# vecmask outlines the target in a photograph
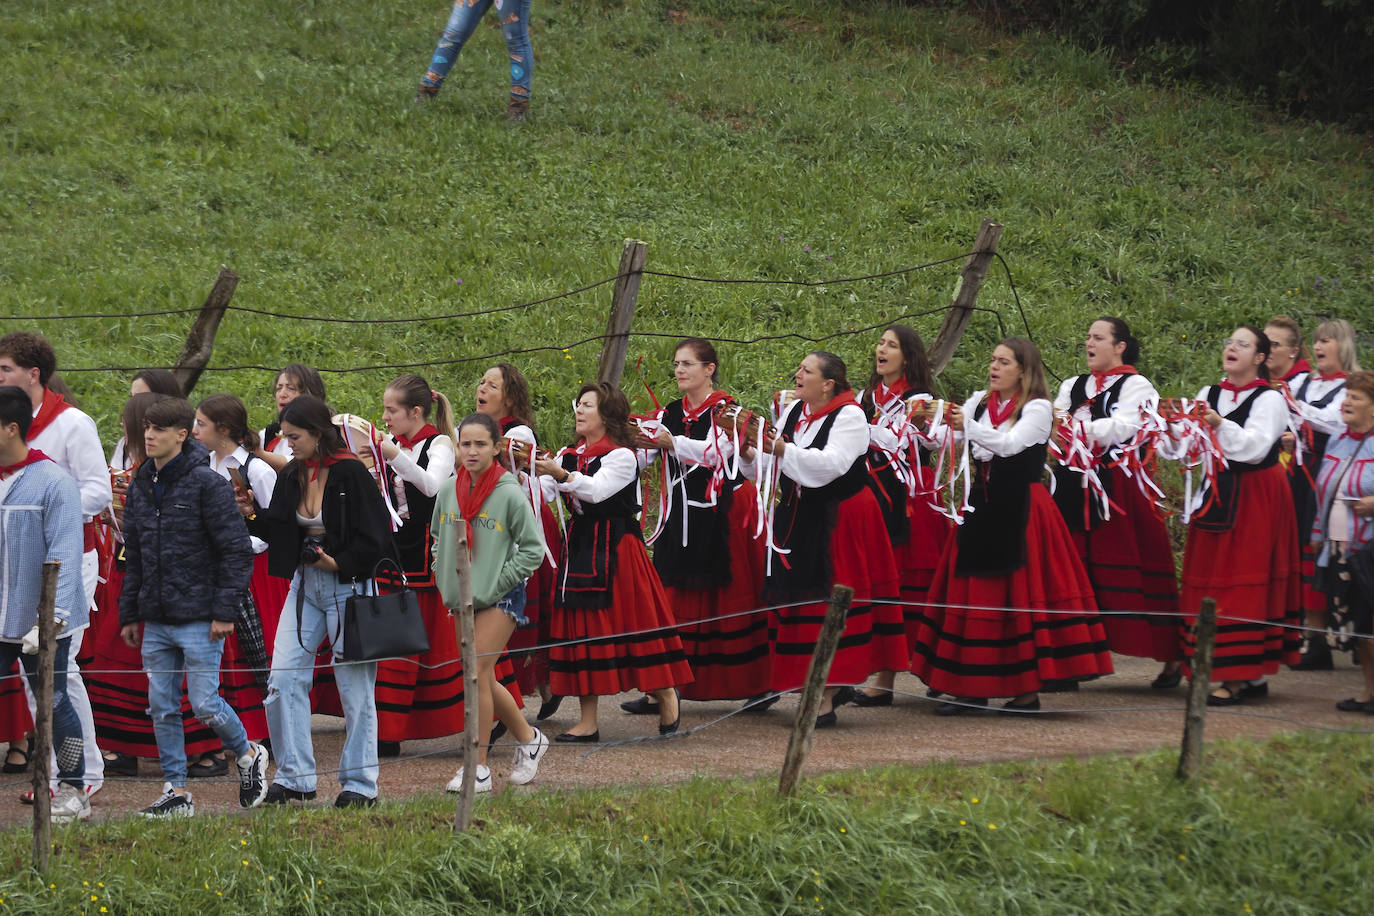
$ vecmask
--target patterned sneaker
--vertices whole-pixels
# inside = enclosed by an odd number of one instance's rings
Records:
[[[164,781],[163,794],[154,802],[139,813],[146,818],[189,817],[194,815],[194,808],[192,796],[189,792],[179,795],[175,793],[170,783]]]
[[[476,777],[474,781],[474,794],[480,794],[492,792],[492,781],[490,769],[479,765],[476,772]],[[446,792],[453,793],[461,793],[464,770],[460,765],[455,776],[446,786]]]
[[[50,821],[55,824],[64,824],[88,818],[91,814],[91,805],[84,791],[64,783],[62,783],[52,798],[50,812]]]
[[[509,778],[510,783],[514,785],[525,785],[534,780],[540,761],[547,751],[549,746],[549,739],[536,727],[534,739],[530,743],[517,745],[513,768]]]
[[[511,97],[508,103],[506,114],[506,121],[519,123],[525,120],[529,110],[530,102],[528,98]]]
[[[415,98],[415,105],[422,106],[435,97],[439,91],[439,87],[422,82],[418,86]]]
[[[261,745],[250,741],[248,751],[236,760],[240,780],[239,801],[243,808],[254,808],[261,804],[266,796],[268,784],[266,779],[268,758],[268,751]]]

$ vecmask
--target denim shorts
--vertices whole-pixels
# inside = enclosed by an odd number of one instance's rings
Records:
[[[496,602],[493,606],[501,610],[513,619],[518,627],[528,626],[530,622],[524,613],[527,603],[526,585],[522,581]]]

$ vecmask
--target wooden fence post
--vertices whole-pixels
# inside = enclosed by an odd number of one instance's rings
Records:
[[[459,525],[457,548],[457,564],[459,579],[460,607],[454,617],[454,625],[459,641],[463,675],[465,706],[464,727],[462,748],[463,772],[454,826],[454,832],[465,832],[471,823],[474,802],[479,734],[479,714],[474,614],[472,592],[470,557],[468,549],[467,525]]]
[[[184,394],[188,397],[211,357],[215,335],[240,278],[237,274],[226,266],[221,266],[219,274],[196,319],[172,371],[181,383]]]
[[[988,219],[983,219],[972,252],[964,264],[954,299],[928,352],[932,371],[936,376],[946,368],[972,316],[977,297],[1004,227]]]
[[[40,873],[47,871],[51,849],[51,798],[49,789],[52,742],[54,661],[56,628],[54,613],[58,576],[61,565],[60,561],[44,561],[37,617],[39,646],[36,679],[33,689],[35,701],[35,740],[31,758],[33,766],[33,867]]]
[[[785,796],[794,794],[802,767],[811,748],[817,712],[823,696],[826,681],[840,638],[843,632],[855,590],[847,586],[835,585],[828,601],[829,607],[814,649],[796,720],[789,741],[780,778],[779,794]]]
[[[1192,678],[1189,688],[1181,750],[1177,772],[1178,779],[1195,780],[1200,767],[1203,747],[1203,735],[1210,684],[1217,624],[1215,599],[1204,597],[1196,624],[1195,648],[1192,663]]]
[[[618,270],[618,278],[615,284],[606,333],[604,339],[598,381],[618,386],[623,373],[628,347],[629,334],[633,319],[647,251],[647,243],[627,238]]]

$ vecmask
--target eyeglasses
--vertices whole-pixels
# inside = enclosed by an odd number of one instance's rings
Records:
[[[1224,347],[1234,347],[1240,350],[1255,349],[1255,344],[1247,340],[1231,338],[1224,341]]]
[[[673,361],[671,366],[675,369],[680,368],[691,368],[702,364],[701,362],[687,361]]]

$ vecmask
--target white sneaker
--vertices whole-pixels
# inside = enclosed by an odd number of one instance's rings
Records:
[[[540,761],[549,748],[549,740],[539,729],[535,727],[535,737],[529,744],[517,744],[513,768],[509,780],[512,785],[525,785],[534,780]]]
[[[84,790],[62,783],[52,797],[50,815],[51,823],[64,824],[88,818],[93,810]]]
[[[261,744],[250,742],[248,751],[236,760],[240,778],[239,802],[243,808],[254,808],[261,804],[267,793],[268,785],[266,777],[269,752]]]
[[[476,772],[476,777],[474,781],[474,794],[490,793],[492,789],[492,780],[489,768],[479,765]],[[446,791],[452,793],[460,793],[462,789],[462,783],[465,770],[460,766],[455,777],[446,785]]]
[[[139,812],[146,818],[187,817],[193,816],[194,812],[193,798],[189,792],[179,795],[173,791],[173,788],[169,782],[164,782],[162,795],[150,805]]]

